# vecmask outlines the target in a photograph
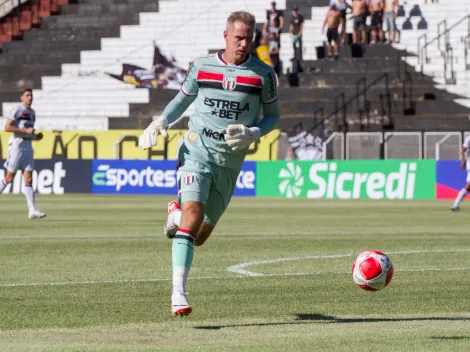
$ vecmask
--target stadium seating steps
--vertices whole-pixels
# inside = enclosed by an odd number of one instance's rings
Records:
[[[24,28],[21,35],[12,37],[23,39],[3,44],[3,52],[0,56],[0,101],[6,111],[17,98],[18,90],[27,86],[33,87],[37,98],[35,105],[39,117],[80,119],[85,118],[109,119],[109,128],[144,128],[152,115],[159,115],[168,101],[177,93],[173,90],[156,90],[138,89],[108,77],[105,72],[120,72],[122,63],[126,62],[149,68],[153,53],[151,44],[154,40],[164,52],[174,55],[180,65],[185,68],[191,60],[223,45],[221,33],[228,12],[245,7],[256,15],[258,24],[262,24],[270,1],[262,0],[225,2],[213,0],[192,1],[188,0],[117,0],[82,0],[76,5],[58,1],[57,8],[30,29]],[[467,98],[459,92],[451,93],[436,85],[432,78],[416,72],[414,49],[419,35],[426,32],[431,37],[436,34],[435,25],[443,18],[436,5],[422,5],[416,10],[416,4],[404,5],[397,23],[401,31],[401,45],[367,47],[362,58],[352,58],[349,46],[343,46],[339,61],[317,59],[316,47],[323,45],[323,36],[319,35],[329,0],[278,0],[278,8],[286,10],[284,31],[287,32],[292,5],[297,5],[306,20],[303,38],[304,53],[303,72],[298,75],[299,87],[291,87],[287,75],[280,75],[280,98],[283,127],[298,121],[312,122],[313,112],[322,108],[326,115],[336,109],[335,98],[342,92],[346,100],[357,94],[359,80],[368,83],[387,73],[391,103],[391,116],[383,116],[385,85],[383,80],[369,90],[361,103],[355,101],[347,107],[350,130],[363,129],[364,110],[368,110],[373,121],[367,121],[365,129],[372,130],[381,128],[381,121],[394,118],[396,130],[469,129],[468,118],[470,109],[454,101]],[[404,115],[407,101],[403,99],[403,68],[405,64],[411,75],[416,115]],[[290,36],[286,33],[281,36],[281,57],[286,72],[292,55]],[[401,50],[405,48],[410,52],[405,62]],[[446,15],[453,21],[458,15],[456,11]],[[430,49],[430,56],[438,55]]]

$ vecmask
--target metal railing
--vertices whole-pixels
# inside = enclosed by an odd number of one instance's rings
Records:
[[[326,125],[331,124],[331,120],[334,120],[334,130],[342,130],[347,132],[348,128],[348,116],[347,111],[348,107],[355,103],[358,110],[357,113],[368,121],[370,120],[370,115],[369,102],[367,98],[367,94],[369,90],[384,81],[385,85],[385,92],[379,93],[379,100],[383,99],[387,102],[382,105],[385,107],[384,111],[386,114],[381,116],[383,117],[387,116],[388,122],[393,121],[391,107],[391,99],[389,79],[389,73],[384,73],[368,84],[366,79],[364,76],[356,82],[356,94],[347,100],[344,92],[337,95],[334,99],[334,110],[321,120],[314,124],[314,128]],[[380,98],[380,94],[382,94],[382,98]]]
[[[466,70],[470,70],[469,54],[470,44],[470,33],[461,39],[463,41],[464,45],[464,52],[465,68]]]
[[[452,46],[448,43],[446,50],[441,53],[441,54],[444,59],[444,64],[443,62],[444,68],[444,76],[445,84],[456,84],[456,81],[454,67],[454,59]]]
[[[431,132],[415,131],[408,131],[386,132],[335,132],[323,141],[322,146],[322,159],[325,160],[329,158],[344,159],[424,159],[447,160],[458,160],[460,156],[462,141],[470,132],[466,131]],[[327,157],[326,151],[329,152],[330,157]],[[332,143],[335,140],[336,142],[333,147]]]
[[[418,63],[420,66],[421,73],[424,69],[424,64],[429,63],[429,58],[427,54],[427,48],[432,44],[437,41],[438,50],[442,52],[447,51],[450,44],[450,32],[457,27],[466,21],[467,21],[467,34],[470,34],[470,15],[466,15],[451,26],[447,28],[447,21],[445,20],[439,22],[437,27],[438,31],[438,35],[434,38],[429,41],[427,40],[427,36],[428,35],[424,34],[418,38]],[[442,46],[441,44],[441,39],[445,40]]]

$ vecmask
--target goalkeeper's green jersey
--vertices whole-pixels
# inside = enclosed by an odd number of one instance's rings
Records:
[[[230,168],[240,168],[246,155],[247,150],[241,151],[233,151],[225,141],[225,132],[228,125],[233,124],[242,124],[249,127],[257,125],[261,107],[265,104],[271,104],[277,101],[278,97],[276,74],[272,68],[259,60],[250,56],[245,62],[239,65],[227,64],[223,59],[223,50],[217,53],[206,57],[196,59],[191,66],[182,88],[182,93],[188,96],[196,96],[195,109],[189,120],[189,131],[185,134],[183,151],[196,158]]]

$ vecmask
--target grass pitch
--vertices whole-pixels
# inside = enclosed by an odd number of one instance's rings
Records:
[[[49,213],[45,220],[28,221],[24,196],[1,195],[0,203],[0,351],[310,351],[470,351],[470,234],[468,211],[455,214],[448,209],[448,202],[390,201],[323,201],[267,199],[234,199],[215,232],[205,245],[196,249],[188,287],[193,314],[186,318],[173,318],[170,314],[171,270],[171,241],[163,237],[162,230],[168,197],[96,196],[38,196],[39,209]],[[367,249],[378,249],[389,253],[395,268],[395,275],[389,287],[374,293],[363,291],[354,285],[350,271],[354,256]]]

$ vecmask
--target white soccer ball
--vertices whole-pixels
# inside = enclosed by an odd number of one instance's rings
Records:
[[[362,253],[357,257],[352,266],[352,271],[353,279],[357,286],[365,290],[372,291],[377,291],[382,289],[390,283],[393,275],[393,266],[389,257],[385,254],[377,250],[369,250]]]

